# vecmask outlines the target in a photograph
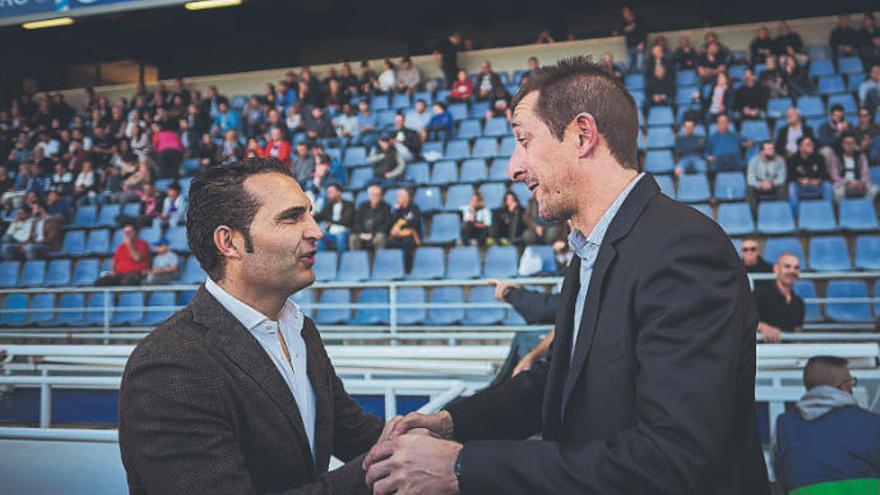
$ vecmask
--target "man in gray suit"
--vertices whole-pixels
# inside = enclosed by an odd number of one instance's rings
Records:
[[[288,297],[313,283],[316,242],[323,236],[312,215],[310,202],[289,170],[275,159],[250,159],[235,164],[204,169],[192,182],[187,220],[188,244],[209,277],[188,306],[156,329],[133,352],[124,373],[120,394],[120,446],[131,494],[346,494],[367,491],[360,457],[381,437],[382,420],[364,412],[345,390],[331,365],[315,325]],[[327,473],[331,454],[349,463],[337,470]]]

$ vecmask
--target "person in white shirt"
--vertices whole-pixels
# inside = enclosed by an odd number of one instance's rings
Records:
[[[488,236],[491,223],[491,211],[485,207],[485,202],[482,194],[478,192],[474,192],[469,201],[469,204],[461,208],[462,216],[461,238],[464,244],[477,245],[484,245]]]
[[[186,210],[186,205],[185,200],[181,194],[181,188],[178,184],[173,184],[168,187],[167,195],[163,201],[160,218],[163,225],[172,226],[176,226],[180,223],[185,220]]]
[[[389,59],[385,59],[383,63],[383,69],[378,78],[374,84],[374,89],[375,89],[383,93],[388,93],[394,90],[396,86],[396,77],[393,64]]]
[[[174,252],[170,251],[169,245],[169,241],[163,237],[158,240],[154,245],[156,253],[152,260],[152,265],[145,280],[145,284],[152,285],[169,283],[178,279],[179,258]]]
[[[432,116],[430,112],[427,111],[427,103],[422,99],[418,99],[415,103],[414,109],[408,112],[405,116],[405,123],[406,127],[422,134],[424,130],[427,126]]]
[[[7,261],[20,259],[23,254],[23,246],[30,240],[33,228],[33,220],[27,207],[23,207],[18,210],[16,219],[11,222],[6,232],[2,238],[2,248],[3,260]]]

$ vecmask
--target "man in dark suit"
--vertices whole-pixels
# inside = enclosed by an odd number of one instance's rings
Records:
[[[366,457],[367,479],[376,494],[443,493],[527,495],[542,494],[769,494],[769,483],[757,432],[754,401],[756,312],[746,275],[730,241],[718,225],[696,211],[661,194],[652,176],[639,174],[636,141],[638,126],[635,102],[618,81],[581,57],[544,68],[519,89],[512,124],[517,142],[508,170],[512,179],[526,183],[535,196],[543,219],[572,221],[571,241],[576,254],[564,281],[549,365],[540,363],[493,390],[462,401],[435,415],[409,415],[397,424],[391,438],[376,445]],[[400,434],[412,427],[428,427],[444,440]],[[543,441],[522,441],[537,433],[543,434]]]
[[[153,331],[132,353],[124,373],[120,393],[120,446],[131,494],[348,494],[366,491],[360,457],[379,439],[383,421],[365,413],[345,391],[330,362],[314,323],[287,297],[313,283],[316,242],[323,236],[310,211],[310,203],[288,168],[275,159],[252,159],[230,165],[206,168],[192,181],[187,222],[188,243],[209,278],[187,307]],[[332,472],[326,472],[331,454],[349,463]]]
[[[348,248],[350,231],[354,223],[355,209],[352,203],[343,199],[341,185],[335,182],[329,184],[326,189],[326,201],[316,219],[321,225],[325,233],[325,238],[318,243],[320,249],[333,248],[342,253]]]

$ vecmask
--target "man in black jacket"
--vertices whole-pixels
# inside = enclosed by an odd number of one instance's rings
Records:
[[[536,197],[543,219],[571,220],[575,256],[564,281],[556,323],[556,337],[548,366],[540,364],[488,392],[463,400],[433,416],[412,414],[397,423],[391,439],[377,444],[366,457],[367,479],[377,495],[390,493],[539,494],[769,494],[769,482],[757,432],[754,397],[757,314],[746,275],[728,237],[714,221],[662,194],[652,176],[639,173],[637,151],[637,105],[619,82],[583,58],[574,58],[543,69],[520,88],[514,104],[513,128],[517,142],[508,170],[512,179],[524,182]],[[427,427],[443,439],[401,434],[415,427]],[[544,441],[524,441],[540,431]]]
[[[383,190],[377,183],[367,187],[368,201],[360,205],[357,210],[349,239],[349,247],[353,250],[372,248],[373,249],[383,249],[387,241],[387,234],[391,227],[393,217],[389,205],[383,201]]]
[[[341,185],[337,183],[332,183],[327,186],[326,194],[327,199],[322,209],[316,217],[326,235],[318,242],[319,249],[336,249],[340,254],[345,251],[349,244],[349,237],[351,228],[354,222],[354,206],[351,202],[344,200],[342,196]]]

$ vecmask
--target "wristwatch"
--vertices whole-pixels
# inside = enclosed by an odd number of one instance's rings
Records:
[[[513,286],[508,286],[507,288],[506,286],[502,292],[502,298],[506,301],[508,297],[511,292],[515,287]]]

